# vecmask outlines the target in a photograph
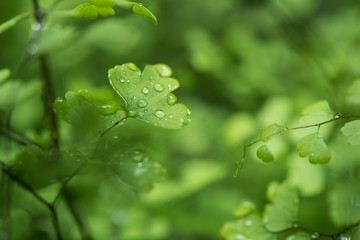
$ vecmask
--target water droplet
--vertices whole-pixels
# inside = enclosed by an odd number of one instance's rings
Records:
[[[133,161],[138,163],[143,162],[144,156],[144,152],[143,152],[139,150],[134,150],[132,153],[132,157]]]
[[[125,81],[128,83],[130,83],[130,79],[129,79]]]
[[[177,99],[177,98],[174,94],[170,93],[167,95],[167,103],[170,105],[174,105],[176,103]]]
[[[149,89],[145,87],[142,89],[142,91],[144,94],[148,94],[149,93]]]
[[[129,69],[133,71],[138,71],[139,70],[135,64],[133,63],[126,63],[125,66]]]
[[[135,112],[136,113],[134,110],[130,110],[129,112],[128,110],[128,116],[135,116]]]
[[[246,220],[245,222],[245,226],[248,226],[249,227],[253,225],[253,222],[250,220]]]
[[[144,100],[139,100],[137,104],[138,106],[138,107],[142,108],[146,106],[147,106],[147,102]]]
[[[161,110],[156,110],[154,114],[155,114],[156,117],[161,119],[165,117],[165,113]]]
[[[124,83],[126,81],[123,79],[121,79],[120,82]]]
[[[162,85],[160,84],[156,84],[154,87],[155,90],[159,92],[163,91],[164,89]]]
[[[181,118],[179,121],[181,122],[179,123],[184,123],[185,121],[185,120]]]
[[[312,235],[312,239],[319,239],[320,238],[320,234],[318,232],[314,232]]]
[[[38,51],[38,45],[37,45],[33,43],[29,43],[27,47],[27,52],[31,55],[35,55]]]
[[[169,66],[168,66],[164,64],[158,64],[154,66],[158,71],[160,75],[160,76],[164,77],[168,77],[171,76],[172,72],[172,71]]]
[[[171,119],[174,117],[171,113],[169,116],[170,120]]]
[[[33,31],[39,31],[41,27],[41,24],[38,22],[34,22],[31,27]]]
[[[115,112],[116,110],[116,108],[114,106],[110,105],[100,105],[102,106],[97,106],[97,109],[101,112],[99,113],[106,114],[110,114]]]

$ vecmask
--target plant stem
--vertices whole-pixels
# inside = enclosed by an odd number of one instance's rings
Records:
[[[116,122],[110,127],[100,134],[100,139],[109,131],[120,123],[128,118],[128,117],[126,114],[124,117]]]
[[[42,53],[39,57],[42,76],[44,83],[44,87],[43,91],[44,97],[44,103],[47,114],[48,114],[50,127],[51,137],[52,146],[56,148],[60,147],[59,146],[58,133],[57,120],[54,112],[53,109],[52,103],[55,101],[53,88],[51,80],[50,73],[47,60],[47,56],[43,54]]]
[[[274,136],[277,135],[284,133],[291,130],[305,129],[306,128],[316,127],[320,128],[322,125],[330,123],[336,121],[340,119],[356,118],[360,118],[360,115],[350,115],[348,116],[340,114],[336,114],[335,117],[329,120],[314,124],[301,126],[288,128],[283,128],[283,130],[267,136],[262,138],[260,138],[248,144],[244,144],[242,158],[238,161],[235,162],[235,169],[233,175],[235,178],[237,175],[239,170],[242,169],[245,160],[247,156],[247,153],[250,147],[255,144],[262,141],[269,139]]]
[[[21,145],[35,145],[40,148],[42,148],[40,145],[23,135],[21,133],[14,129],[9,126],[8,127],[6,130],[1,127],[3,126],[0,126],[0,134],[9,138],[9,140],[13,141]]]
[[[90,240],[92,239],[88,234],[86,230],[85,226],[77,210],[76,209],[75,203],[73,202],[69,193],[65,190],[64,193],[64,197],[68,207],[76,223],[81,235],[82,240]]]
[[[24,189],[28,191],[32,196],[49,209],[51,216],[52,221],[55,229],[56,239],[58,240],[62,240],[61,232],[60,230],[58,218],[54,205],[49,203],[37,193],[26,183],[20,178],[15,175],[12,174],[7,167],[1,160],[0,162],[1,166],[3,173],[4,173],[11,179],[19,185]]]
[[[301,230],[305,232],[312,233],[310,234],[315,235],[315,234],[319,237],[316,239],[319,239],[321,237],[326,237],[331,239],[336,240],[343,234],[356,228],[360,226],[360,222],[356,222],[358,223],[353,224],[339,232],[335,234],[331,234],[321,233],[310,229],[299,225],[298,224],[294,224],[294,226],[278,231],[273,231],[272,233],[278,234],[280,233],[284,233],[295,230]]]
[[[53,205],[56,206],[60,199],[60,198],[64,191],[67,184],[72,178],[76,176],[79,171],[85,166],[88,161],[87,159],[86,161],[82,162],[80,166],[78,166],[76,170],[63,182],[59,191],[55,198],[54,202],[53,200]]]
[[[48,58],[45,54],[40,54],[39,56],[41,76],[42,76],[44,86],[43,87],[44,107],[46,112],[49,119],[49,126],[51,134],[51,145],[58,149],[59,146],[58,135],[57,119],[53,110],[52,104],[55,100],[50,71],[49,69]],[[41,29],[45,15],[40,9],[38,2],[38,0],[32,0],[34,11],[34,16]]]

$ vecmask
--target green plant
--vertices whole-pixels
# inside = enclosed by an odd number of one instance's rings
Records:
[[[359,236],[359,184],[360,180],[359,119],[359,5],[357,0],[342,1],[286,0],[269,1],[201,0],[144,1],[145,6],[131,1],[88,0],[19,1],[0,0],[0,187],[0,239],[220,239],[346,239],[357,240]],[[189,112],[186,106],[191,106],[192,112],[190,125]],[[172,76],[181,80],[181,89],[178,83]],[[176,103],[180,98],[185,104]]]
[[[49,211],[53,229],[47,229],[49,236],[45,231],[38,229],[28,229],[19,235],[10,230],[13,223],[12,211],[4,210],[1,217],[1,238],[14,235],[14,239],[23,238],[27,233],[33,238],[47,238],[65,239],[59,219],[59,202],[64,199],[83,239],[91,239],[75,207],[68,185],[71,180],[96,162],[107,168],[121,179],[123,183],[136,190],[150,190],[154,181],[162,180],[165,171],[160,163],[152,161],[149,154],[139,142],[109,131],[122,124],[129,118],[136,118],[158,127],[178,129],[190,123],[190,112],[185,105],[177,103],[177,98],[172,92],[180,86],[179,82],[171,77],[172,71],[166,64],[147,65],[143,72],[132,62],[110,69],[108,75],[110,83],[118,96],[105,94],[94,97],[88,90],[68,91],[65,95],[65,99],[60,98],[54,99],[54,86],[49,67],[49,49],[60,43],[58,39],[52,39],[48,34],[56,33],[56,27],[46,21],[53,15],[53,10],[62,1],[56,1],[45,11],[40,8],[38,0],[33,0],[33,29],[36,33],[29,41],[27,52],[31,57],[39,59],[42,84],[43,105],[46,111],[44,115],[47,123],[44,127],[45,136],[40,139],[30,138],[13,128],[7,119],[11,117],[12,109],[18,100],[16,95],[7,105],[2,105],[1,135],[11,143],[17,143],[19,148],[9,152],[15,156],[1,156],[2,181],[2,192],[1,205],[6,207],[10,205],[11,194],[9,184],[14,182],[41,204]],[[123,1],[91,0],[71,10],[70,15],[77,18],[94,19],[100,15],[104,17],[115,14],[114,5],[122,7],[132,7],[134,14],[151,19],[157,25],[157,19],[151,12],[139,3]],[[17,73],[11,75],[9,68],[0,71],[0,81],[3,86],[3,94],[10,93],[17,83],[13,79]],[[0,33],[9,29],[22,20],[30,17],[31,13],[23,13],[7,21],[0,25]],[[57,185],[53,190],[51,200],[38,193],[38,189]],[[61,119],[70,124],[65,125],[57,120]],[[74,237],[70,234],[66,234],[66,239]]]

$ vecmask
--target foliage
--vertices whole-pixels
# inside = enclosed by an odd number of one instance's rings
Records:
[[[194,1],[186,0],[133,2],[125,0],[15,0],[0,0],[0,239],[277,239],[296,240],[319,239],[359,239],[360,219],[359,105],[360,101],[359,11],[359,1],[267,0],[221,1],[212,0]]]

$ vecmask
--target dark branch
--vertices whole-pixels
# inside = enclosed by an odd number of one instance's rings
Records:
[[[0,163],[3,173],[5,173],[9,178],[15,182],[24,189],[28,191],[32,196],[49,209],[54,226],[57,239],[58,240],[62,240],[61,231],[60,233],[59,223],[56,211],[53,205],[49,203],[37,193],[25,182],[22,179],[15,175],[11,173],[11,172],[4,163],[0,161]]]
[[[77,225],[81,235],[82,240],[90,240],[92,239],[87,232],[84,224],[76,208],[74,201],[73,202],[70,195],[68,192],[64,191],[64,197],[67,205]]]
[[[126,114],[124,117],[116,122],[110,127],[103,132],[101,133],[100,138],[100,139],[108,132],[113,128],[123,121],[127,119],[128,117]]]

